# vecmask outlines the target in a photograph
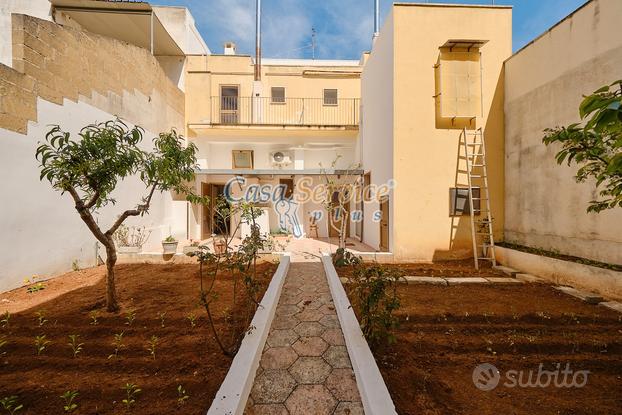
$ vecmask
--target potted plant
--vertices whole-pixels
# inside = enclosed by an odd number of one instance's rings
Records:
[[[142,227],[136,226],[128,226],[123,224],[114,232],[113,237],[114,241],[119,253],[127,253],[125,254],[139,253],[151,234],[151,231],[146,229],[143,225]]]
[[[189,245],[183,247],[183,253],[187,255],[188,254],[197,251],[199,246],[200,246],[200,241],[198,240],[191,240]]]
[[[164,255],[171,254],[175,254],[177,251],[178,242],[173,236],[169,235],[167,238],[162,241],[163,251]]]

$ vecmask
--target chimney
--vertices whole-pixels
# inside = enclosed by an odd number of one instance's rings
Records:
[[[224,55],[236,55],[236,44],[233,42],[226,42],[224,45]]]

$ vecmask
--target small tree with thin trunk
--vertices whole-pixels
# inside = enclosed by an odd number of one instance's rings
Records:
[[[69,132],[64,131],[58,126],[53,126],[45,138],[46,143],[40,144],[36,152],[36,158],[40,162],[41,172],[40,179],[49,181],[53,188],[62,194],[67,193],[72,197],[78,214],[98,241],[105,247],[107,257],[106,304],[109,312],[118,311],[114,269],[117,259],[117,255],[113,235],[128,217],[144,216],[149,210],[155,192],[171,191],[186,195],[189,201],[202,203],[202,198],[194,195],[187,183],[193,181],[196,164],[196,147],[192,144],[185,146],[183,138],[174,131],[162,133],[153,140],[154,147],[151,152],[140,149],[144,131],[138,126],[130,128],[120,120],[116,119],[102,123],[89,125],[83,128],[78,135],[80,139],[74,139]],[[134,208],[123,211],[107,230],[101,228],[94,216],[100,208],[116,202],[112,195],[119,182],[134,176],[138,177],[144,185],[144,196]]]

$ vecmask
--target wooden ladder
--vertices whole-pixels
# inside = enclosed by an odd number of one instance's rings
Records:
[[[495,248],[493,232],[493,221],[490,204],[490,194],[488,184],[488,177],[486,161],[486,150],[484,133],[481,127],[473,131],[468,131],[464,127],[461,137],[465,154],[466,166],[466,172],[468,180],[468,196],[475,269],[479,269],[479,260],[487,260],[491,261],[493,266],[496,266]],[[473,186],[474,179],[481,180],[481,186]],[[475,201],[479,202],[479,209],[475,210]],[[476,215],[482,215],[480,219],[476,219]],[[480,189],[476,195],[474,189]]]

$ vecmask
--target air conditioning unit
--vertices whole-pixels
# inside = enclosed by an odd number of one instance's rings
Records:
[[[289,152],[283,151],[277,151],[270,154],[270,160],[272,165],[277,167],[281,167],[289,165],[292,163],[291,155]]]

